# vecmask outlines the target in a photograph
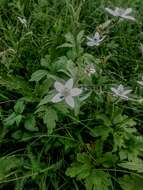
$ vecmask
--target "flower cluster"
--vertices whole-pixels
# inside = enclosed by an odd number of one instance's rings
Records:
[[[63,84],[57,81],[54,84],[54,86],[56,90],[58,93],[53,97],[51,101],[54,103],[55,103],[59,102],[63,100],[72,108],[76,107],[75,106],[74,97],[79,96],[82,92],[82,90],[81,89],[76,87],[75,89],[73,86],[74,82],[72,81],[75,81],[71,78]],[[117,17],[123,20],[124,19],[133,21],[137,20],[130,14],[133,12],[132,8],[128,8],[126,9],[118,7],[115,7],[115,9],[107,8],[104,9],[110,14],[115,17]],[[101,33],[100,30],[96,31],[94,35],[90,37],[88,35],[86,45],[89,47],[99,46],[104,40],[106,37],[103,32],[103,30]],[[118,97],[124,100],[128,100],[129,98],[129,96],[132,91],[133,90],[125,88],[121,83],[119,86],[115,87],[111,87],[111,90],[114,96]],[[96,68],[94,64],[88,63],[85,67],[84,71],[86,75],[90,77],[92,75],[96,73]],[[137,83],[143,86],[143,76],[141,81],[137,81]],[[143,47],[142,43],[140,49],[142,54],[143,56]]]

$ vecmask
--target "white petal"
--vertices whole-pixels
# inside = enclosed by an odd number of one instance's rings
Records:
[[[112,89],[110,90],[116,94],[118,93],[116,88],[110,88]]]
[[[119,85],[117,90],[121,92],[125,89],[124,88],[122,84]]]
[[[74,100],[72,97],[73,96],[67,96],[65,99],[66,103],[71,107],[74,108],[75,105]]]
[[[89,41],[88,43],[87,41],[87,46],[88,46],[92,47],[98,44],[95,42]]]
[[[100,35],[97,31],[94,36],[94,39],[99,40],[100,39]]]
[[[73,88],[73,90],[72,88],[70,92],[71,96],[77,96],[81,94],[82,92],[82,90],[78,88]]]
[[[59,92],[62,92],[64,88],[64,85],[61,83],[57,81],[54,83],[54,85],[55,89]]]
[[[54,97],[53,97],[51,101],[54,103],[57,103],[63,100],[61,93],[56,94]]]
[[[113,12],[113,10],[109,8],[105,8],[105,10],[109,13],[114,16],[117,16],[115,12],[114,10]]]
[[[137,83],[143,86],[143,81],[137,81]]]
[[[65,83],[65,87],[69,89],[72,89],[73,85],[73,79],[70,79]]]
[[[125,99],[123,100],[128,100],[129,99],[128,96],[120,95],[120,98]]]
[[[131,13],[132,12],[132,8],[127,8],[125,12],[126,15]]]
[[[87,36],[87,40],[92,41],[94,41],[93,38]]]
[[[134,21],[137,20],[135,18],[131,16],[123,15],[122,18]]]
[[[125,90],[123,93],[123,95],[125,95],[129,94],[132,90]]]

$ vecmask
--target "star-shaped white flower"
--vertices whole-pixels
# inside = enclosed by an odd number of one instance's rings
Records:
[[[96,32],[94,36],[92,37],[88,37],[87,35],[87,41],[88,39],[87,44],[87,46],[91,46],[89,47],[95,46],[99,46],[102,41],[104,40],[105,36],[101,37],[99,33],[100,32]]]
[[[142,45],[141,43],[139,48],[143,58],[143,43]]]
[[[88,64],[85,68],[85,75],[86,73],[89,77],[90,76],[95,73],[96,73],[96,70],[94,65],[92,64]]]
[[[142,87],[143,85],[143,75],[141,81],[137,81],[137,83],[141,85]]]
[[[132,90],[126,90],[122,84],[120,84],[117,88],[113,88],[112,86],[111,90],[114,94],[114,96],[117,96],[125,100],[128,100],[129,97],[128,96]]]
[[[75,104],[74,99],[73,97],[78,96],[82,93],[82,90],[78,88],[73,88],[73,79],[69,79],[65,84],[63,84],[57,81],[54,84],[54,86],[58,93],[53,97],[51,101],[54,103],[57,103],[63,100],[65,100],[65,101],[70,107],[74,108]]]
[[[123,9],[123,8],[116,7],[115,10],[113,10],[109,8],[105,8],[106,11],[110,14],[116,17],[120,17],[124,19],[135,21],[136,19],[132,16],[128,15],[131,13],[132,13],[132,8]]]
[[[27,28],[27,20],[25,18],[17,17],[18,19],[25,28]]]

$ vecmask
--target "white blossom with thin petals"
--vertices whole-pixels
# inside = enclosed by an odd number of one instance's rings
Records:
[[[142,56],[143,58],[143,44],[140,44],[140,47],[139,48]]]
[[[99,46],[102,41],[104,40],[105,36],[101,37],[99,33],[100,32],[96,32],[94,36],[92,37],[88,37],[87,35],[87,41],[88,39],[87,44],[87,46],[93,47],[94,46]]]
[[[129,97],[128,96],[132,90],[129,90],[125,89],[123,85],[121,83],[117,88],[113,88],[112,86],[111,91],[113,92],[114,96],[120,97],[121,99],[128,100]]]
[[[90,76],[96,73],[96,70],[94,65],[92,64],[88,64],[85,68],[85,75],[86,73],[89,77]]]
[[[128,15],[131,13],[132,13],[132,8],[127,8],[127,9],[116,7],[115,10],[113,10],[109,8],[105,8],[106,11],[110,14],[116,17],[118,17],[129,20],[135,21],[136,19],[132,16]]]
[[[143,85],[143,75],[141,81],[137,81],[137,83],[141,85],[142,87]]]
[[[70,107],[74,108],[75,104],[74,99],[73,97],[78,96],[82,93],[82,90],[78,88],[73,88],[73,79],[69,79],[65,84],[63,84],[60,82],[56,81],[54,84],[54,86],[56,90],[58,93],[53,97],[51,101],[54,103],[57,103],[63,100],[65,100],[65,101]]]
[[[17,17],[18,19],[25,28],[27,28],[27,20],[25,18]]]

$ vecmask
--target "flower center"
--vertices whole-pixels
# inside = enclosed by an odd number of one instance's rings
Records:
[[[66,87],[62,93],[62,96],[66,97],[70,95],[70,90],[67,88]]]

